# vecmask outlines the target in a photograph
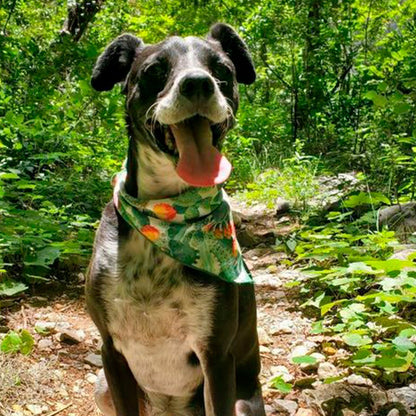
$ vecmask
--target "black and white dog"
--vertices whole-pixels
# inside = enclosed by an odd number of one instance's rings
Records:
[[[254,289],[252,285],[230,283],[184,266],[163,253],[125,222],[111,201],[105,208],[96,237],[86,288],[88,309],[102,336],[104,373],[100,374],[96,392],[97,404],[106,416],[265,416],[258,375],[260,368]],[[171,37],[159,44],[147,45],[131,34],[122,35],[113,41],[98,59],[93,72],[92,85],[98,91],[111,90],[116,83],[124,82],[129,140],[125,189],[131,196],[145,200],[175,196],[191,186],[209,186],[213,181],[213,159],[218,159],[220,145],[233,120],[238,104],[238,83],[251,84],[255,79],[255,70],[245,44],[229,25],[215,24],[206,39]],[[183,129],[191,143],[179,141]]]

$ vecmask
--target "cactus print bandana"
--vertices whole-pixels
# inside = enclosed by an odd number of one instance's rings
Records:
[[[128,224],[139,232],[166,254],[185,265],[214,275],[228,282],[243,283],[253,283],[252,278],[245,265],[237,239],[228,198],[224,190],[220,187],[192,188],[174,197],[156,200],[142,201],[132,197],[125,192],[124,187],[126,172],[122,171],[116,175],[113,181],[114,187],[114,202],[118,211]]]

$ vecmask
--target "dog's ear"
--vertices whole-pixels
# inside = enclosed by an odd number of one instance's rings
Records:
[[[142,40],[130,34],[123,34],[111,42],[99,57],[94,67],[91,82],[92,87],[98,91],[106,91],[111,90],[116,83],[124,81],[128,74],[137,52],[143,45]]]
[[[251,84],[256,80],[256,75],[252,59],[245,43],[231,26],[221,23],[217,23],[211,27],[208,39],[213,39],[219,42],[222,48],[232,61],[236,69],[236,78],[239,83]]]

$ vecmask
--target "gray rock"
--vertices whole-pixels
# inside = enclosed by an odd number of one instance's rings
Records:
[[[0,333],[5,333],[9,332],[9,327],[5,325],[0,325]]]
[[[308,355],[313,352],[316,346],[316,343],[307,341],[306,341],[301,345],[299,345],[293,348],[293,349],[289,355],[288,359],[292,360],[292,358],[302,356]]]
[[[85,355],[84,362],[86,363],[99,368],[103,367],[102,359],[101,355],[93,353],[89,353],[86,357]]]
[[[272,343],[272,339],[269,336],[266,331],[263,327],[258,327],[257,331],[260,345],[268,345]]]
[[[414,415],[414,411],[409,406],[404,403],[403,397],[399,398],[395,391],[410,388],[393,389],[386,392],[373,386],[358,386],[343,382],[319,385],[313,390],[309,389],[302,392],[298,400],[310,407],[316,409],[320,413],[329,416],[344,414],[351,415],[350,411],[362,416],[367,415],[375,415],[386,414],[393,408],[398,409],[401,416],[409,414]],[[413,405],[415,400],[413,396]]]
[[[241,247],[250,248],[254,247],[258,244],[260,243],[260,242],[257,236],[250,230],[246,228],[245,229],[237,230],[237,238],[239,243]]]
[[[401,403],[409,410],[411,414],[416,415],[416,390],[410,387],[402,387],[388,390],[389,396],[393,402],[395,398]]]
[[[289,372],[288,368],[282,365],[278,365],[280,366],[272,366],[270,369],[272,377],[276,377],[280,376],[283,380],[284,382],[289,383],[293,382],[294,380],[294,376]]]
[[[400,205],[392,205],[392,206],[380,209],[378,218],[379,226],[388,226],[390,229],[395,230],[398,238],[403,241],[407,241],[411,234],[416,231],[416,201]]]
[[[338,370],[334,365],[328,362],[323,362],[319,364],[317,372],[318,376],[319,379],[323,380],[329,378],[335,377],[339,375]]]
[[[294,332],[295,332],[295,325],[293,321],[294,320],[286,319],[281,321],[277,324],[272,327],[272,333],[273,335],[286,334],[290,334]]]
[[[279,412],[290,415],[290,416],[295,415],[296,412],[298,408],[298,406],[297,402],[290,400],[286,400],[278,399],[273,402],[275,409]]]
[[[392,408],[394,409],[391,409],[387,415],[388,416],[400,416],[400,411],[398,409]]]
[[[374,385],[373,384],[372,380],[364,377],[360,375],[355,374],[351,374],[344,380],[348,383],[352,385],[370,386]]]
[[[316,380],[316,377],[312,376],[306,376],[308,377],[303,377],[295,380],[294,385],[295,387],[302,388],[310,387]]]
[[[86,381],[91,384],[95,384],[97,381],[97,377],[96,375],[92,373],[88,373],[86,376]]]
[[[279,216],[286,213],[290,210],[290,203],[287,201],[282,199],[278,199],[276,202],[276,210],[275,215],[278,216]]]
[[[82,342],[85,337],[85,333],[83,337],[81,331],[66,330],[57,335],[59,336],[58,337],[59,341],[70,345],[78,344]]]
[[[310,356],[316,359],[316,362],[314,363],[304,363],[300,364],[300,368],[307,371],[310,370],[317,369],[320,364],[324,362],[326,358],[323,354],[315,352],[313,353],[311,353]]]
[[[53,343],[51,339],[47,338],[42,338],[44,339],[40,339],[37,344],[37,348],[40,350],[49,350],[53,347]]]

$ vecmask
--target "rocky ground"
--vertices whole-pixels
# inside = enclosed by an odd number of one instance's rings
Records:
[[[297,225],[295,220],[285,215],[283,206],[279,216],[261,206],[248,207],[236,201],[239,236],[245,252],[245,258],[254,275],[257,288],[259,334],[263,367],[261,378],[268,415],[313,416],[318,414],[350,416],[355,414],[396,416],[415,413],[416,385],[388,391],[379,389],[369,380],[359,376],[349,374],[337,365],[346,352],[336,338],[328,338],[310,333],[312,321],[301,313],[296,292],[286,286],[301,272],[287,265],[285,254],[274,250],[273,246],[276,235],[289,234]],[[1,310],[2,318],[1,331],[25,328],[33,334],[36,343],[33,351],[29,356],[0,354],[0,416],[42,415],[78,416],[99,415],[93,400],[93,391],[96,375],[101,365],[99,334],[86,313],[83,292],[83,275],[79,274],[79,284],[73,284],[70,288],[54,287],[15,301],[9,304],[3,302]],[[293,390],[285,395],[271,386],[271,380],[276,376],[293,385]],[[312,354],[317,358],[317,363],[296,365],[291,361],[291,357]],[[342,380],[330,385],[323,384],[321,380],[344,375]],[[41,335],[34,328],[40,329]]]

